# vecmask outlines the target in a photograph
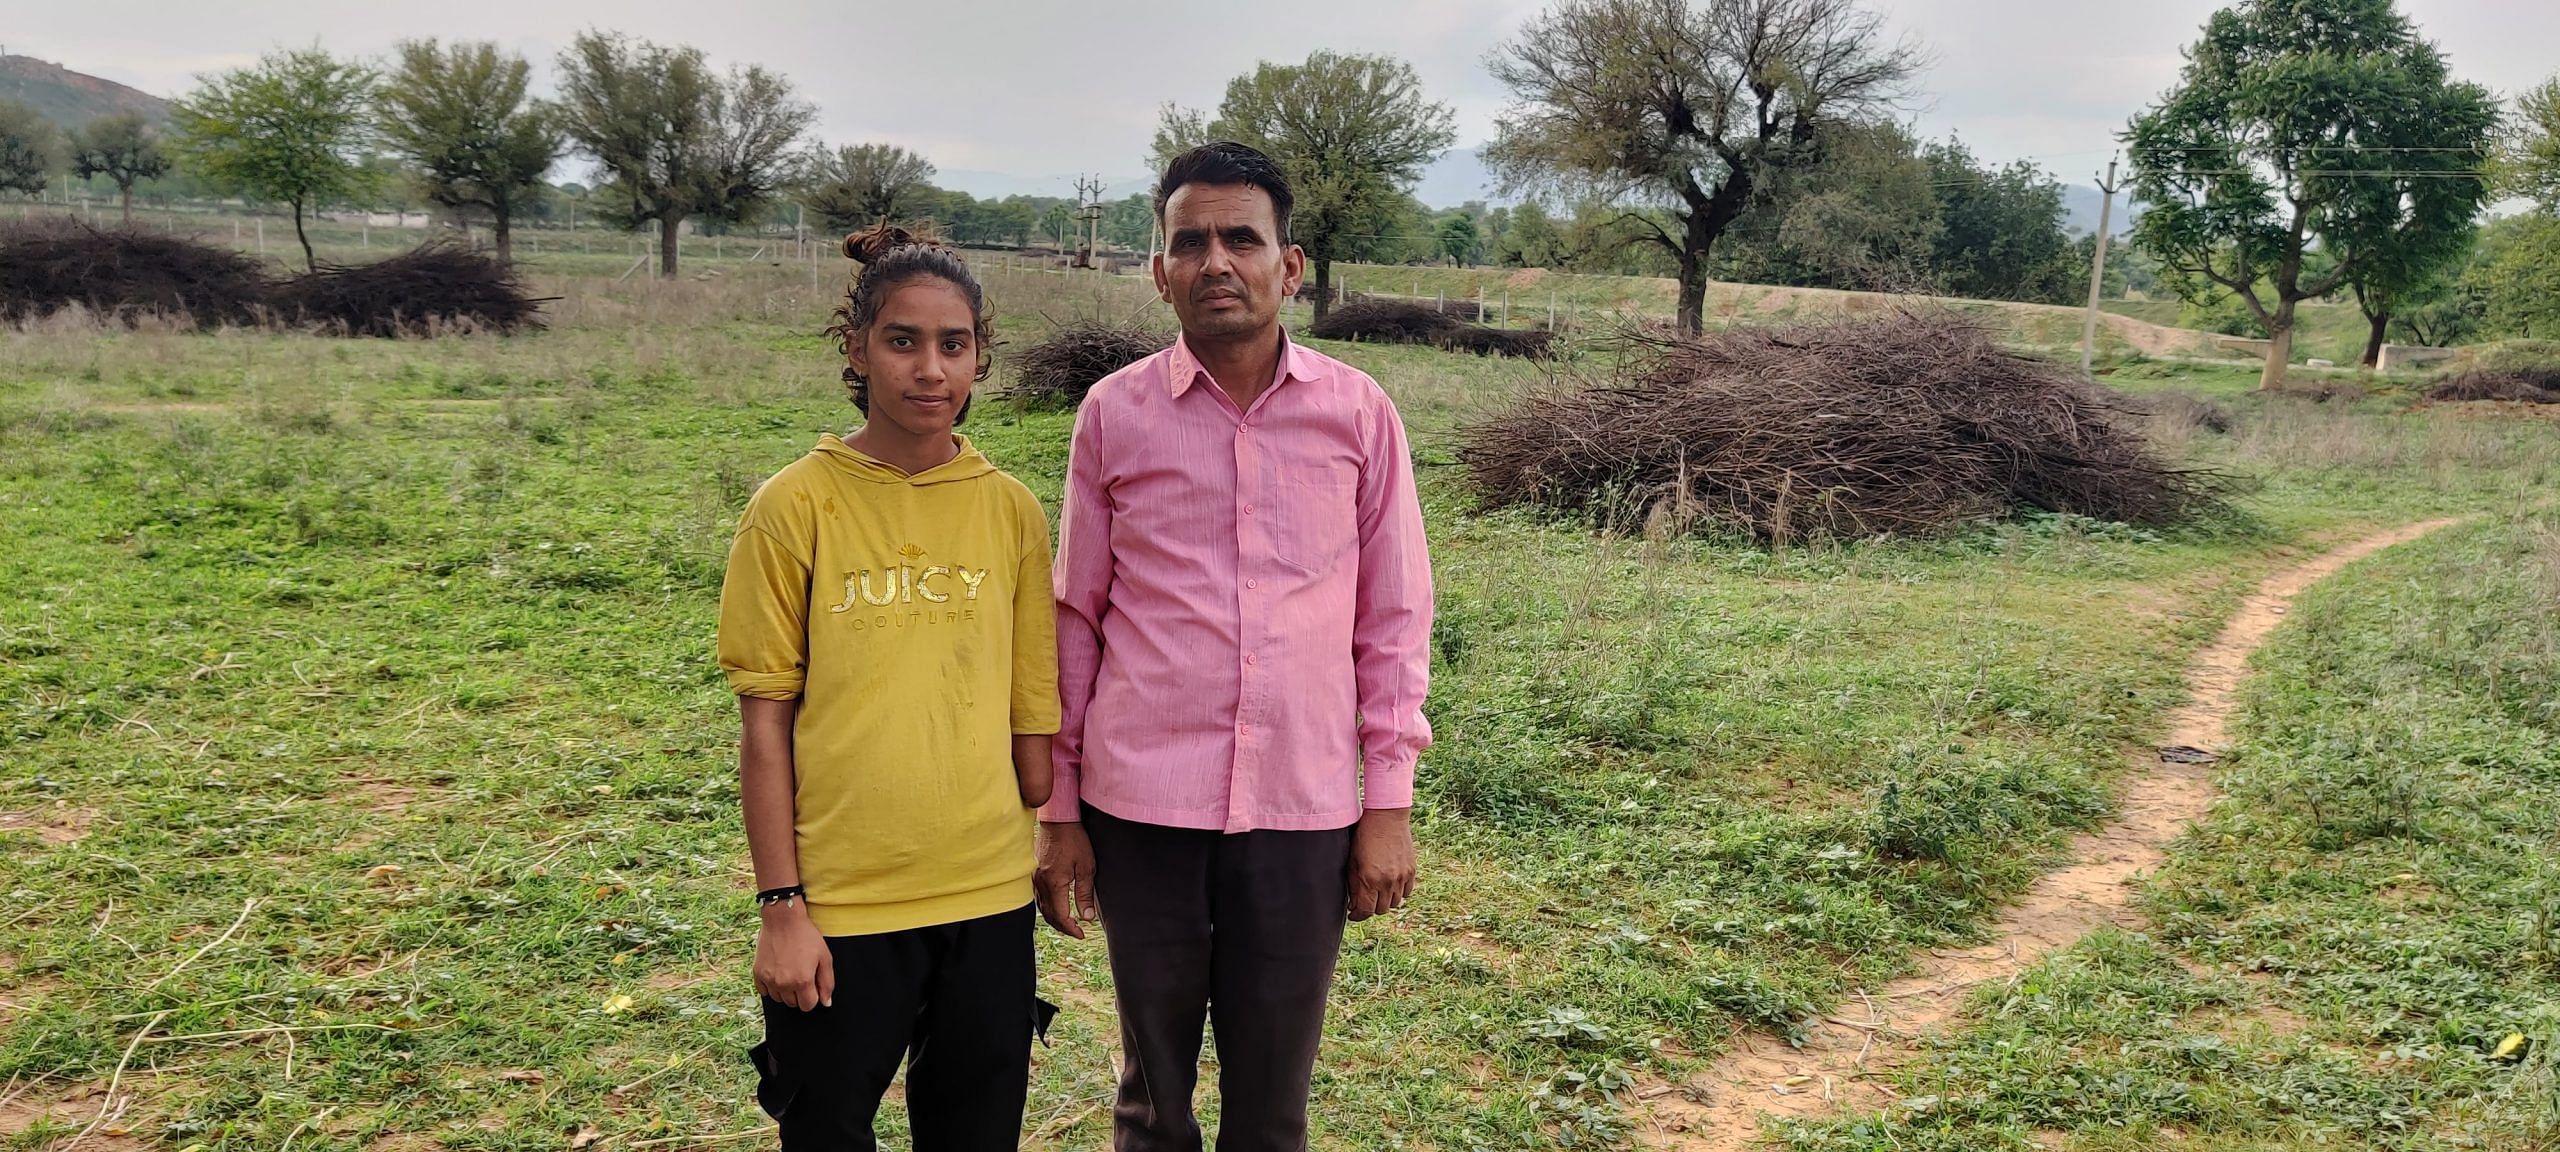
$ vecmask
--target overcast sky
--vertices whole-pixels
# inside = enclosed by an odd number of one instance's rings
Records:
[[[532,58],[547,89],[552,59],[577,31],[596,26],[703,48],[716,63],[756,62],[786,73],[820,109],[819,132],[829,141],[887,140],[920,149],[948,173],[994,174],[1066,187],[1073,173],[1139,176],[1159,102],[1213,106],[1226,80],[1263,59],[1294,61],[1314,49],[1391,52],[1414,63],[1432,95],[1455,106],[1464,148],[1489,140],[1506,99],[1482,61],[1541,7],[1542,0],[1091,0],[926,0],[893,4],[734,0],[708,4],[645,0],[578,6],[468,0],[375,6],[313,0],[79,0],[0,0],[0,46],[167,96],[182,95],[196,75],[240,65],[275,47],[319,43],[341,54],[379,55],[403,37],[491,38]],[[1958,132],[1986,159],[2033,158],[2069,182],[2089,183],[2127,118],[2174,79],[2182,51],[2220,0],[1870,0],[1894,30],[1922,44],[1931,59],[1909,111],[1927,136]],[[2509,94],[2560,69],[2560,0],[2402,0],[2402,7],[2448,55],[2457,74]]]

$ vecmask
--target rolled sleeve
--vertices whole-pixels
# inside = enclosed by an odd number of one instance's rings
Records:
[[[1392,402],[1379,392],[1363,429],[1366,452],[1358,496],[1358,573],[1353,632],[1353,656],[1361,724],[1364,809],[1406,808],[1412,805],[1417,760],[1432,738],[1423,707],[1429,681],[1429,644],[1433,613],[1433,588],[1424,525],[1406,433]]]
[[[1025,491],[1017,511],[1021,544],[1013,607],[1014,641],[1011,710],[1011,731],[1017,735],[1046,735],[1058,732],[1060,725],[1057,649],[1048,526],[1035,501]]]
[[[717,645],[717,660],[736,695],[791,701],[802,696],[808,660],[807,611],[810,595],[810,561],[804,551],[795,548],[768,529],[750,521],[741,525],[732,545],[722,590]]]

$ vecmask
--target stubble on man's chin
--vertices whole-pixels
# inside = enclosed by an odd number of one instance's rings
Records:
[[[1246,309],[1226,312],[1214,312],[1184,322],[1184,332],[1195,339],[1225,339],[1255,335],[1268,329],[1278,317],[1255,315]]]

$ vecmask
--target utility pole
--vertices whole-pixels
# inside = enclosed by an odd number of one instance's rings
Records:
[[[2111,156],[2106,176],[2098,184],[2102,194],[2101,216],[2095,240],[2093,266],[2082,343],[2082,367],[2084,376],[2090,374],[2093,362],[2095,333],[2103,283],[2105,264],[2110,239],[2112,196],[2121,188],[2116,179],[2117,160]]]

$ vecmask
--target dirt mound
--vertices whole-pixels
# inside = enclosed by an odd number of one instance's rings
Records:
[[[1141,326],[1089,321],[1067,325],[1054,336],[1025,350],[1016,360],[1015,381],[1008,394],[1035,406],[1075,407],[1095,383],[1119,369],[1171,346],[1172,335]]]
[[[257,260],[235,250],[163,233],[137,230],[99,230],[71,220],[58,219],[0,226],[0,320],[21,322],[75,306],[121,322],[140,316],[182,317],[204,326],[253,323],[274,287]]]
[[[1355,297],[1309,327],[1310,334],[1319,338],[1377,343],[1420,344],[1487,355],[1542,357],[1550,352],[1552,337],[1548,333],[1523,330],[1499,329],[1472,325],[1443,309],[1397,300]]]
[[[279,321],[355,336],[399,337],[455,330],[504,332],[540,325],[537,301],[528,295],[513,269],[452,241],[431,241],[412,250],[371,264],[327,265],[277,286],[270,296],[269,310]]]
[[[1944,310],[1911,310],[1774,327],[1736,328],[1694,339],[1635,334],[1620,376],[1574,382],[1531,396],[1464,432],[1461,456],[1469,483],[1485,506],[1532,504],[1591,513],[1620,524],[1718,525],[1770,541],[1926,533],[2031,508],[2144,525],[2170,524],[2222,508],[2223,477],[2168,465],[2145,438],[2126,399],[2054,363],[2002,350],[1985,326]]]
[[[2431,387],[2424,395],[2427,400],[2440,402],[2505,401],[2538,404],[2560,404],[2560,370],[2529,368],[2500,370],[2474,370],[2451,377]]]

